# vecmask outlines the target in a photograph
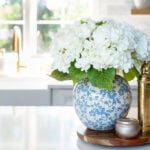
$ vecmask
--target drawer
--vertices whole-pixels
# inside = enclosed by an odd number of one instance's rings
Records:
[[[73,105],[72,90],[73,89],[53,89],[52,91],[51,100],[52,98],[51,102],[53,106],[72,106]]]
[[[67,88],[69,87],[53,87],[55,88],[50,88],[51,93],[50,98],[51,96],[51,105],[56,106],[72,106],[73,104],[73,98],[72,94],[73,88],[71,87]],[[137,107],[137,86],[133,87],[135,86],[131,86],[132,96],[132,102],[131,106]]]
[[[134,89],[131,89],[132,93],[132,105],[130,106],[134,107],[137,107],[138,96],[137,89],[138,88]]]

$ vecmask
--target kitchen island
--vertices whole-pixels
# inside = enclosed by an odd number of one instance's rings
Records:
[[[38,77],[30,76],[24,76],[18,75],[14,76],[10,75],[10,76],[1,77],[0,80],[0,106],[72,106],[73,104],[73,100],[72,95],[73,85],[72,81],[58,81],[52,78],[47,75]],[[137,105],[137,83],[135,79],[134,81],[130,82],[131,89],[132,93],[132,106],[136,107]]]
[[[122,149],[129,150],[135,150],[142,149],[146,150],[150,149],[150,144],[143,145],[130,147],[111,147],[87,143],[78,138],[76,133],[77,129],[81,124],[76,115],[74,111],[73,107],[60,107],[49,106],[45,107],[0,107],[0,149],[5,150],[102,150],[107,149],[105,150],[111,149],[118,150]],[[137,108],[131,108],[128,115],[130,117],[135,117],[136,119],[137,113]]]

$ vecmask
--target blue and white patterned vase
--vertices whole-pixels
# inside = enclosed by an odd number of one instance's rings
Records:
[[[84,80],[77,83],[74,88],[73,93],[75,110],[77,115],[83,124],[90,129],[97,130],[110,130],[114,128],[117,119],[125,117],[127,114],[131,104],[131,99],[132,97],[130,88],[128,83],[125,79],[120,76],[116,76],[114,81],[113,82],[113,87],[112,91],[109,91],[104,89],[100,89],[96,87],[94,87],[88,82]]]

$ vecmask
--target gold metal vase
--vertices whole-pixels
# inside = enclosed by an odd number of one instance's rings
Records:
[[[142,73],[141,76],[138,81],[138,116],[139,122],[141,126],[141,130],[143,134],[150,134],[150,62],[146,63],[145,63],[142,65],[141,72]]]

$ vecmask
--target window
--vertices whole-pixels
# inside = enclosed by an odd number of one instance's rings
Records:
[[[24,52],[30,55],[31,55],[39,53],[44,53],[49,51],[49,47],[51,42],[52,36],[59,28],[71,23],[73,22],[71,21],[82,19],[80,18],[85,18],[90,16],[89,11],[90,13],[90,0],[0,0],[0,12],[1,10],[0,17],[0,51],[12,52],[12,40],[13,30],[14,26],[19,26],[22,32],[23,49],[23,53]]]
[[[0,3],[0,34],[0,50],[2,51],[6,51],[8,52],[12,50],[11,44],[12,38],[12,31],[15,25],[19,26],[22,31],[23,29],[23,14],[22,9],[23,11],[22,4],[22,0],[1,0]]]

